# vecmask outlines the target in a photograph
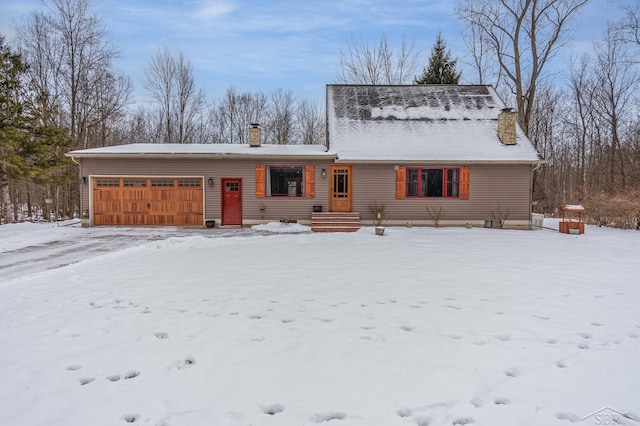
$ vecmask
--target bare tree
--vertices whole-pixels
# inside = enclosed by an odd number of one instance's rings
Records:
[[[462,0],[456,9],[457,16],[474,28],[472,34],[481,39],[495,57],[516,100],[520,123],[527,134],[534,105],[537,85],[541,77],[545,66],[565,43],[572,19],[589,0],[497,0],[493,1],[471,0]]]
[[[596,90],[594,98],[597,112],[607,123],[610,136],[609,157],[609,176],[608,181],[609,191],[613,192],[619,184],[623,190],[626,186],[625,158],[622,154],[621,142],[623,123],[628,121],[632,112],[629,108],[639,87],[640,81],[640,75],[635,67],[635,59],[630,57],[628,50],[624,49],[624,43],[619,36],[619,32],[614,27],[609,27],[602,42],[596,44],[596,62],[594,70],[596,81]]]
[[[44,109],[53,112],[42,118],[47,124],[67,128],[76,148],[100,146],[107,142],[98,139],[108,134],[106,126],[114,121],[115,117],[122,114],[131,91],[131,85],[126,83],[127,79],[113,70],[113,61],[117,56],[115,45],[106,38],[106,31],[103,24],[90,10],[88,0],[45,0],[45,12],[33,13],[17,31],[21,54],[29,64],[29,79],[35,92],[43,94],[40,98]],[[60,207],[66,214],[73,214],[79,204],[75,179],[62,187]],[[75,166],[69,165],[66,174],[76,174]],[[56,193],[61,188],[55,187]]]
[[[297,121],[299,125],[300,143],[305,144],[325,144],[325,121],[317,104],[308,100],[303,100],[299,105],[297,111]]]
[[[151,98],[157,106],[157,114],[160,120],[157,124],[160,141],[167,143],[186,143],[203,142],[195,139],[195,134],[202,135],[201,128],[204,120],[205,98],[204,93],[196,88],[192,65],[180,51],[175,58],[166,46],[158,51],[156,55],[152,57],[146,70],[144,87]]]
[[[176,63],[169,49],[166,46],[159,50],[156,55],[152,57],[144,74],[145,78],[144,87],[151,98],[158,106],[159,115],[162,119],[159,129],[163,135],[162,140],[165,143],[174,142],[172,131],[173,127],[172,114],[172,102],[174,98],[174,93],[176,74]]]
[[[227,91],[222,99],[210,108],[210,113],[209,122],[212,128],[212,139],[214,143],[237,143],[241,144],[248,143],[247,134],[248,129],[251,123],[256,123],[266,126],[268,121],[268,97],[262,92],[253,93],[247,92],[239,93],[231,86]]]
[[[270,96],[270,100],[268,116],[268,122],[266,128],[266,139],[268,143],[277,144],[290,144],[294,142],[295,138],[295,119],[296,101],[293,92],[280,89],[276,89]]]
[[[201,122],[199,115],[203,111],[205,102],[205,96],[203,92],[196,90],[193,74],[193,68],[190,62],[185,60],[184,55],[180,52],[175,62],[176,66],[176,79],[175,113],[177,116],[177,143],[183,143],[198,142],[194,137]]]
[[[353,37],[346,51],[340,50],[338,67],[335,78],[338,83],[355,84],[410,84],[416,74],[416,66],[419,53],[415,46],[415,41],[408,42],[404,36],[398,49],[394,51],[390,46],[384,33],[377,45],[372,47],[367,44],[362,37]]]
[[[478,26],[471,25],[462,31],[462,36],[465,46],[471,55],[469,59],[463,61],[471,66],[475,71],[477,75],[476,84],[486,84],[490,81],[494,82],[495,86],[500,86],[502,75],[499,68],[496,70],[492,65],[490,53],[490,47],[484,38],[480,36]]]

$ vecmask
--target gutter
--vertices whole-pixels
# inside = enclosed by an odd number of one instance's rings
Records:
[[[178,158],[183,159],[235,159],[239,160],[246,159],[290,159],[303,160],[336,159],[337,155],[333,153],[303,154],[304,155],[286,154],[264,154],[260,155],[252,154],[212,154],[190,153],[97,153],[86,153],[82,154],[64,154],[75,162],[74,158],[99,159],[174,159]]]

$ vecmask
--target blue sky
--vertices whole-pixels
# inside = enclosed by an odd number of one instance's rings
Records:
[[[161,47],[166,46],[174,53],[182,51],[193,64],[197,85],[214,98],[221,97],[231,85],[238,91],[260,91],[268,93],[278,88],[292,91],[298,97],[324,102],[325,85],[334,81],[339,52],[347,49],[352,37],[361,37],[373,46],[385,32],[392,47],[398,45],[403,37],[415,41],[422,53],[420,67],[426,64],[436,36],[440,31],[463,73],[463,77],[472,77],[471,71],[466,72],[464,62],[467,53],[460,35],[463,28],[454,13],[455,0],[175,0],[90,0],[91,7],[106,26],[109,37],[117,43],[122,56],[115,62],[118,69],[134,79],[136,101],[143,101],[143,72],[150,59]],[[589,51],[593,41],[599,38],[608,21],[621,16],[619,7],[627,0],[593,0],[578,19],[575,42],[565,51],[567,57],[556,62],[560,68],[566,67],[570,56]],[[21,23],[32,11],[45,9],[40,0],[1,0],[0,5],[0,31],[11,41],[15,25]]]

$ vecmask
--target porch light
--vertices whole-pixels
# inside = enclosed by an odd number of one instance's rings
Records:
[[[327,173],[327,171],[324,167],[321,171],[321,173],[322,177],[326,177]]]
[[[208,178],[208,181],[207,179],[208,186],[213,187],[214,183],[214,179],[212,178]]]
[[[88,177],[85,176],[81,177],[81,182],[82,184],[86,184],[87,182],[87,178]]]

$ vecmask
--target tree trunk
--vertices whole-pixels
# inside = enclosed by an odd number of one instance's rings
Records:
[[[4,219],[5,223],[9,223],[11,215],[11,202],[9,188],[9,178],[4,164],[0,163],[0,190],[2,194],[2,200]]]

